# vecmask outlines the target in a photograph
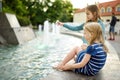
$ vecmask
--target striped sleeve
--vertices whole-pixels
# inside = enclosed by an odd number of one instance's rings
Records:
[[[86,53],[91,55],[95,55],[96,54],[94,46],[91,46],[91,45],[87,47]]]

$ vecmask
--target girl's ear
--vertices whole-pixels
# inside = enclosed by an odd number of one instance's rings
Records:
[[[90,33],[90,37],[91,37],[95,34],[92,33]]]
[[[98,13],[94,12],[94,16],[98,15],[96,14]]]
[[[91,37],[92,37],[92,36],[91,32],[88,36]]]

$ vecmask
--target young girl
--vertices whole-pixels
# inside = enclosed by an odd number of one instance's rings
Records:
[[[85,23],[90,22],[98,22],[101,26],[103,33],[104,36],[105,32],[105,28],[103,22],[101,21],[100,14],[98,7],[95,5],[90,5],[86,7],[86,22],[78,26],[73,26],[65,24],[61,22],[58,22],[58,24],[62,26],[71,30],[76,31],[83,30],[83,27]],[[87,43],[85,39],[83,37],[83,43]]]
[[[88,75],[96,75],[103,67],[106,61],[107,54],[106,54],[108,51],[107,47],[105,46],[104,39],[102,34],[102,30],[99,24],[95,22],[93,22],[85,24],[84,29],[84,36],[86,40],[87,40],[89,45],[86,49],[87,50],[78,50],[75,48],[68,54],[67,55],[60,64],[59,64],[54,68],[61,70],[72,70],[76,73],[82,73]],[[76,62],[72,64],[68,63],[69,61],[73,59],[76,54],[77,56],[77,57],[75,61]]]

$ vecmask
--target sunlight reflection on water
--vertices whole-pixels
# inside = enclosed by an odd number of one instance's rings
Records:
[[[65,55],[67,53],[71,50],[70,49],[77,45],[81,45],[82,43],[81,39],[76,38],[76,37],[65,35],[58,35],[60,36],[55,38],[53,34],[52,36],[53,36],[51,40],[47,46],[42,44],[42,38],[41,34],[38,34],[38,37],[33,40],[30,41],[26,43],[19,45],[14,45],[2,46],[1,44],[0,53],[0,80],[37,80],[48,75],[48,74],[53,72],[55,70],[50,66],[55,63],[60,61]]]

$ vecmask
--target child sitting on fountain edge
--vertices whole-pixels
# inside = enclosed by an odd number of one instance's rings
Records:
[[[84,36],[86,40],[87,40],[89,45],[88,46],[85,50],[79,50],[76,48],[75,48],[69,52],[65,58],[56,66],[53,68],[60,70],[72,70],[76,73],[81,73],[87,75],[95,75],[102,69],[105,64],[107,56],[108,49],[107,48],[105,45],[105,40],[102,34],[102,30],[99,24],[95,22],[89,22],[91,23],[86,23],[84,26]],[[69,64],[71,63],[67,63],[70,61],[74,59],[75,55],[77,55],[76,60],[75,58],[75,63]]]

